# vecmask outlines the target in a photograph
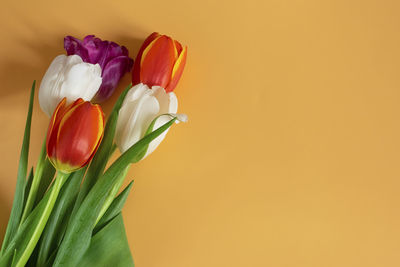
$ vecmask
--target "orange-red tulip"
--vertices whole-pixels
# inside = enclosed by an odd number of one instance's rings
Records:
[[[144,83],[150,87],[155,86],[161,86],[168,92],[173,91],[177,84],[183,72],[186,61],[187,51],[187,46],[183,47],[179,42],[165,35],[161,35],[157,32],[153,33],[146,39],[141,47],[134,63],[132,78],[133,85]]]
[[[94,155],[100,143],[103,136],[104,126],[104,115],[99,105],[94,105],[89,102],[79,99],[67,106],[65,97],[58,105],[52,116],[48,130],[46,143],[47,149],[47,154],[51,162],[57,170],[64,172],[72,172],[88,164]]]

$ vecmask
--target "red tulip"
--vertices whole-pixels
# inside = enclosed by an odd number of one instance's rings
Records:
[[[183,72],[186,61],[187,51],[187,46],[183,47],[179,42],[165,35],[161,35],[155,32],[146,39],[141,47],[134,63],[132,77],[133,85],[141,83],[147,84],[149,87],[156,86],[161,86],[168,92],[173,91],[177,84]]]
[[[47,149],[47,154],[49,159],[56,169],[65,172],[72,172],[88,164],[94,155],[103,137],[104,125],[104,115],[100,106],[91,104],[90,102],[85,101],[80,98],[71,104],[67,106],[65,97],[58,105],[52,116],[48,130],[46,143]]]

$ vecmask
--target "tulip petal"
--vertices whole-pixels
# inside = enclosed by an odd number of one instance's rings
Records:
[[[132,74],[132,84],[135,85],[141,83],[140,76],[141,61],[143,52],[150,43],[157,38],[160,37],[160,34],[156,32],[153,32],[151,35],[146,38],[138,52],[136,59],[134,62],[134,64]]]
[[[144,136],[149,126],[156,117],[161,116],[154,122],[153,129],[154,131],[170,120],[170,115],[160,116],[161,114],[176,113],[178,106],[177,96],[172,92],[167,94],[162,87],[154,86],[150,89],[147,85],[141,83],[131,88],[131,89],[126,96],[119,113],[116,131],[116,142],[121,152],[123,153]],[[167,130],[150,143],[144,158],[155,150],[165,137]]]
[[[101,69],[98,64],[94,65],[89,63],[81,63],[75,65],[71,67],[70,71],[66,73],[65,80],[61,87],[60,94],[66,96],[68,101],[67,102],[68,104],[77,99],[81,98],[86,101],[90,101],[94,96],[98,90],[102,82],[101,73]]]
[[[55,110],[50,120],[50,122],[47,133],[46,142],[47,154],[50,159],[52,159],[56,157],[56,149],[57,135],[59,123],[59,121],[61,117],[59,115],[64,113],[66,109],[66,98],[63,98],[58,105]]]
[[[67,111],[60,123],[58,131],[56,155],[58,167],[64,168],[64,171],[73,171],[85,165],[90,160],[102,137],[104,125],[104,116],[99,106],[90,104],[89,102],[84,102],[74,106]]]
[[[131,147],[135,143],[142,138],[147,128],[150,124],[153,118],[159,113],[160,107],[159,103],[153,95],[153,91],[149,89],[147,85],[140,84],[133,87],[128,93],[120,110],[116,131],[116,142],[119,148],[122,153]]]
[[[151,89],[155,90],[154,95],[158,100],[160,104],[160,110],[158,115],[170,113],[176,113],[178,108],[178,101],[176,95],[172,92],[166,93],[164,89],[160,87],[154,87]],[[164,139],[168,133],[169,129],[168,129],[155,139],[149,144],[147,152],[143,158],[147,157],[150,154],[155,150]],[[164,116],[160,116],[156,121],[154,125],[153,131],[157,129],[170,120],[170,116],[166,115]]]
[[[180,55],[183,49],[182,46],[178,41],[174,40],[174,43],[177,50],[178,55]]]
[[[101,85],[94,98],[94,102],[101,102],[110,97],[117,86],[119,81],[125,73],[130,69],[133,62],[131,59],[125,56],[121,56],[115,58],[108,62],[103,71],[102,77],[103,81]]]
[[[164,36],[160,36],[147,46],[143,53],[141,60],[140,77],[142,82],[150,86],[158,85],[164,88],[167,86],[170,80],[175,60],[176,49],[173,41],[170,37]]]
[[[103,40],[92,35],[88,35],[82,40],[69,36],[65,37],[64,44],[65,49],[69,55],[80,55],[86,63],[99,64],[101,70],[102,84],[96,97],[96,101],[101,102],[110,96],[116,88],[119,81],[126,72],[129,72],[133,64],[133,60],[129,56],[129,52],[124,46],[120,46],[114,42]]]
[[[89,56],[88,51],[84,45],[81,40],[78,39],[71,36],[66,36],[64,39],[64,48],[66,51],[68,56],[72,55],[76,55],[80,56],[83,60],[83,61],[91,63],[90,61],[90,57]]]
[[[50,117],[58,104],[62,99],[65,95],[60,94],[60,87],[64,82],[67,75],[73,66],[83,63],[82,59],[78,55],[71,56],[59,55],[53,60],[45,74],[41,82],[39,93],[39,103],[43,111]]]
[[[109,47],[110,45],[108,41],[102,41],[101,39],[97,38],[93,35],[87,35],[83,40],[83,44],[85,48],[88,52],[89,57],[87,62],[89,62],[93,64],[98,63],[103,70],[105,65],[105,60],[108,56]]]
[[[187,47],[185,46],[182,51],[174,65],[171,77],[171,80],[167,87],[165,88],[167,92],[172,92],[175,88],[183,73],[184,68],[186,63],[187,51]]]

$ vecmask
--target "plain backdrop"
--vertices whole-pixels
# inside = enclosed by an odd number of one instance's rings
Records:
[[[31,83],[35,79],[40,81],[52,59],[63,52],[63,36],[70,35],[81,38],[90,33],[125,45],[134,57],[145,37],[154,31],[170,35],[188,46],[188,61],[183,77],[175,91],[179,99],[179,111],[188,114],[190,123],[175,125],[159,148],[149,157],[131,168],[126,183],[134,178],[134,186],[123,212],[130,245],[137,267],[267,267],[400,267],[400,166],[400,90],[400,1],[391,0],[292,0],[216,0],[96,1],[21,1],[1,0],[0,16],[0,234],[4,233],[14,194],[18,161]],[[30,163],[35,164],[49,119],[39,108],[36,95],[34,108]],[[102,106],[108,114],[119,93],[131,81],[128,74],[112,98]]]

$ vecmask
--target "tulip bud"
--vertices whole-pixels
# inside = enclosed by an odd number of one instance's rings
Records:
[[[88,164],[94,155],[103,137],[104,125],[104,115],[100,106],[92,104],[81,99],[76,100],[75,102],[67,106],[66,103],[66,97],[59,104],[54,112],[49,125],[46,142],[47,156],[56,169],[65,173],[74,171]]]
[[[165,88],[166,92],[172,92],[176,86],[183,72],[184,67],[186,63],[187,47],[184,47],[178,42],[165,35],[161,35],[157,33],[152,33],[145,41],[140,49],[135,61],[132,76],[132,81],[133,85],[144,83],[151,87],[154,86],[160,86]]]
[[[144,137],[149,126],[156,117],[159,116],[155,123],[153,129],[155,130],[170,120],[171,116],[161,116],[160,115],[168,113],[176,113],[178,105],[177,97],[173,92],[167,93],[162,87],[154,86],[150,89],[147,85],[141,83],[131,88],[127,94],[121,107],[118,118],[116,129],[116,143],[119,149],[122,153],[129,149],[131,146]],[[168,130],[167,130],[149,144],[147,152],[143,158],[152,153],[165,137]]]
[[[123,75],[131,70],[134,61],[129,56],[129,52],[124,46],[120,46],[113,42],[99,39],[93,35],[88,35],[82,40],[80,40],[71,36],[66,36],[64,39],[64,47],[68,55],[78,55],[86,62],[100,65],[102,72],[102,83],[94,99],[97,102],[102,102],[111,96]]]
[[[59,55],[54,59],[43,78],[39,90],[39,103],[43,111],[50,117],[53,113],[59,102],[65,97],[68,105],[79,98],[81,98],[86,101],[90,101],[94,96],[98,90],[102,82],[100,65],[96,64],[84,63],[81,57],[76,55],[71,56]]]

